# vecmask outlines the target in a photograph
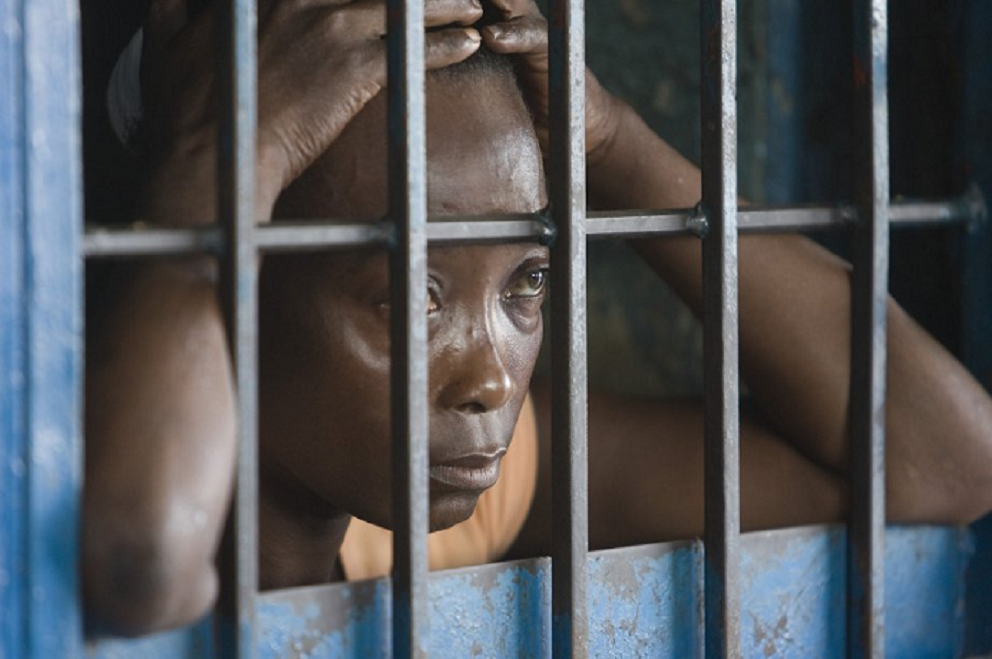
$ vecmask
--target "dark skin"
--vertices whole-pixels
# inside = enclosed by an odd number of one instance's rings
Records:
[[[94,624],[119,633],[138,634],[190,622],[206,612],[216,595],[215,552],[231,490],[235,424],[231,374],[210,262],[180,260],[142,266],[94,342],[103,358],[88,365],[84,568],[88,616]],[[262,266],[260,568],[264,588],[333,581],[337,553],[351,514],[389,527],[388,324],[385,259],[381,253],[268,258]],[[746,530],[843,519],[846,512],[849,349],[848,266],[798,236],[750,236],[740,239],[741,368],[764,421],[742,420],[742,522]],[[377,217],[385,211],[382,4],[365,0],[355,3],[281,3],[261,8],[257,217]],[[498,464],[529,388],[535,398],[542,455],[537,496],[515,552],[546,553],[550,532],[548,387],[529,380],[539,346],[547,252],[534,244],[431,249],[429,260],[431,527],[441,529],[470,516],[483,486],[452,486],[445,465],[468,456]],[[538,131],[510,82],[492,75],[428,78],[428,201],[431,215],[533,212],[545,206],[540,147],[547,107],[545,22],[530,1],[499,0],[506,21],[478,32],[469,27],[482,11],[467,0],[430,0],[426,10],[428,32],[428,67],[443,68],[469,56],[482,40],[494,51],[515,55]],[[992,507],[992,401],[959,365],[890,301],[888,322],[887,513],[891,521],[959,523],[970,521]],[[590,534],[593,548],[697,535],[702,532],[702,408],[697,402],[626,400],[590,394]],[[197,224],[213,221],[213,126],[209,116],[210,80],[182,72],[208,56],[209,14],[188,20],[179,0],[155,2],[147,29],[146,71],[171,72],[148,78],[154,158],[140,210],[143,219]],[[588,181],[592,203],[606,209],[686,207],[699,201],[699,172],[587,75]],[[696,311],[701,307],[700,248],[695,238],[635,240],[633,247]]]

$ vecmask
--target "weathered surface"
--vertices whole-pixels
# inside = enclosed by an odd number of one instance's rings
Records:
[[[745,657],[843,657],[845,645],[845,533],[841,527],[806,527],[743,535],[741,637]],[[592,554],[589,566],[589,656],[605,658],[650,656],[682,659],[702,655],[702,544],[695,541],[628,548]],[[550,563],[546,559],[435,573],[430,582],[431,657],[550,657]],[[911,527],[889,529],[886,536],[886,656],[905,658],[959,656],[963,646],[964,571],[972,550],[969,532],[953,528]],[[263,659],[385,656],[390,646],[390,592],[388,580],[289,590],[262,595],[259,605],[260,655]],[[108,643],[92,650],[91,659],[148,659],[208,656],[207,626],[201,625],[189,638],[177,632],[137,643]]]

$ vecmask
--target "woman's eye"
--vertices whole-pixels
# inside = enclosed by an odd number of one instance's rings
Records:
[[[527,272],[510,286],[506,293],[506,298],[510,299],[515,298],[536,298],[541,296],[545,290],[549,273],[547,268],[542,268]]]

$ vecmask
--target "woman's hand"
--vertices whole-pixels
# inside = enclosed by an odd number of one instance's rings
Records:
[[[542,149],[546,154],[548,149],[548,110],[549,106],[548,73],[549,66],[548,53],[547,22],[533,0],[491,0],[503,16],[504,20],[481,29],[484,44],[493,52],[518,56],[518,74],[525,88],[528,100],[535,117],[535,122]],[[586,68],[586,148],[588,160],[594,163],[614,138],[619,127],[621,102],[604,89],[592,73]]]
[[[265,0],[259,5],[257,174],[260,214],[269,210],[280,192],[330,146],[346,125],[386,84],[386,0]],[[211,8],[190,17],[186,0],[153,0],[145,27],[142,74],[145,114],[145,136],[157,176],[173,180],[172,191],[191,184],[190,178],[207,178],[199,196],[211,195],[205,202],[211,212],[216,128],[214,62],[215,11]],[[462,61],[478,49],[481,35],[471,27],[483,14],[478,0],[425,0],[425,26],[433,30],[426,34],[425,55],[427,69],[440,68]],[[206,167],[195,167],[196,160],[210,161]]]

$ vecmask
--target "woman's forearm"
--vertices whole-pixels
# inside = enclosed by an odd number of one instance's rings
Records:
[[[209,610],[216,593],[214,558],[232,485],[235,441],[234,394],[221,317],[208,262],[184,260],[154,263],[134,269],[116,308],[98,325],[99,335],[90,334],[87,370],[86,430],[87,440],[83,557],[87,618],[96,630],[129,635],[140,634],[191,622]]]
[[[850,365],[850,272],[847,265],[807,239],[793,235],[740,236],[739,245],[739,317],[742,372],[755,402],[777,431],[814,461],[842,474],[848,471],[848,408]],[[889,508],[890,518],[950,521],[972,518],[992,505],[992,401],[964,369],[890,300],[888,317],[887,438]],[[590,202],[609,209],[690,207],[701,197],[699,172],[658,137],[630,110],[607,153],[589,167]],[[665,237],[632,241],[633,246],[698,315],[703,311],[701,241],[690,237]]]

